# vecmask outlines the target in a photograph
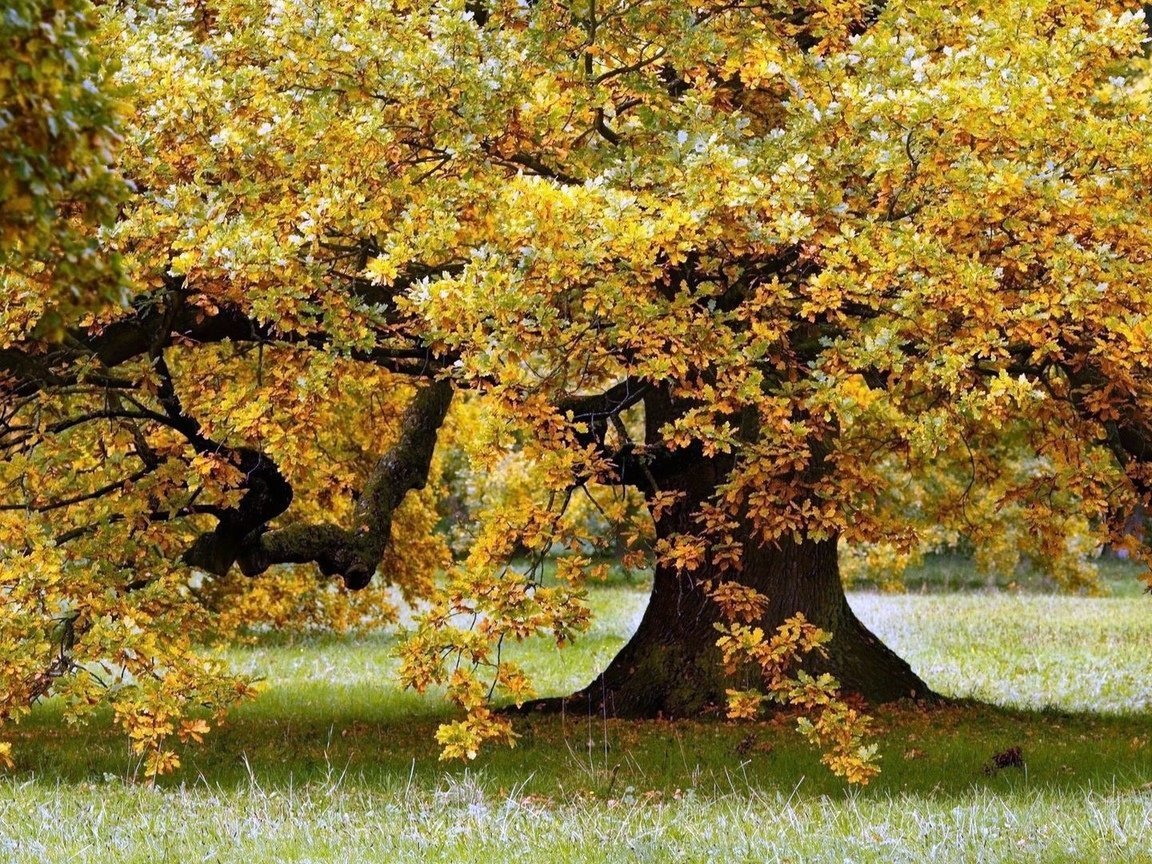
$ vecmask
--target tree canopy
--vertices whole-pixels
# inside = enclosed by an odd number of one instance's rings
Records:
[[[489,698],[527,699],[531,685],[500,653],[504,643],[544,631],[565,642],[588,623],[582,593],[595,549],[614,533],[669,572],[704,580],[724,616],[725,660],[754,659],[793,702],[816,704],[826,690],[788,691],[773,666],[823,638],[802,618],[758,629],[765,598],[739,581],[751,541],[773,549],[806,542],[904,550],[958,534],[990,546],[1008,537],[1075,583],[1096,543],[1141,544],[1121,534],[1125,516],[1152,491],[1151,142],[1139,6],[1069,1],[736,3],[693,0],[274,2],[171,2],[46,9],[32,2],[8,19],[0,81],[5,159],[0,489],[0,716],[15,717],[42,694],[61,694],[77,712],[107,701],[157,772],[175,766],[171,737],[193,738],[251,686],[198,648],[202,639],[256,622],[380,620],[392,585],[427,604],[401,656],[408,684],[444,684],[468,716],[440,733],[447,753],[470,756],[483,739],[510,734]],[[435,526],[456,481],[475,493],[455,556]],[[710,466],[710,486],[696,500],[681,475],[691,459]],[[337,594],[310,569],[309,564],[364,594]],[[111,270],[129,296],[91,285]],[[753,691],[738,691],[735,713],[755,711]]]
[[[103,301],[121,299],[117,257],[109,250],[99,250],[91,228],[110,217],[126,189],[113,167],[118,103],[110,79],[111,63],[90,41],[100,22],[94,9],[84,1],[47,4],[34,0],[15,0],[7,5],[0,27],[0,162],[0,285],[5,301],[0,317],[0,340],[18,339],[36,327],[40,335],[56,336],[75,310]]]

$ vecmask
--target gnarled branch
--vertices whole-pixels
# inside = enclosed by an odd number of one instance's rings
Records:
[[[349,588],[358,589],[366,586],[374,574],[390,542],[393,516],[408,492],[425,487],[439,429],[447,413],[454,390],[451,381],[442,378],[421,389],[404,412],[400,439],[376,463],[357,504],[351,526],[344,528],[330,523],[299,525],[268,531],[262,525],[244,538],[237,560],[244,574],[255,575],[276,564],[316,562],[325,575],[341,575]]]

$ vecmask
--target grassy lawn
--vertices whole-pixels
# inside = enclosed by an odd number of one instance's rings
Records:
[[[520,722],[521,742],[515,750],[491,749],[470,766],[439,764],[432,732],[446,713],[442,703],[395,690],[390,638],[265,643],[232,653],[237,665],[268,678],[267,693],[235,714],[203,747],[184,752],[184,769],[153,788],[131,781],[137,767],[120,738],[103,727],[73,728],[60,725],[49,703],[15,732],[20,769],[0,785],[0,861],[401,861],[796,861],[1152,861],[1152,598],[1116,596],[1097,598],[1008,593],[947,594],[928,590],[908,595],[853,594],[857,612],[938,691],[997,704],[967,704],[928,713],[906,708],[879,712],[883,773],[868,789],[849,789],[825,772],[788,723],[614,722],[597,716],[535,717]],[[620,645],[643,608],[645,594],[640,586],[612,585],[596,590],[599,623],[577,647],[560,652],[540,642],[524,646],[522,656],[543,692],[566,692],[587,681]],[[1020,747],[1026,765],[985,773],[989,758],[1008,747]]]

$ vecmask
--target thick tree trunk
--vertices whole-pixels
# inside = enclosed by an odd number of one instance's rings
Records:
[[[651,599],[636,633],[599,677],[580,692],[562,701],[567,710],[593,710],[624,717],[684,717],[724,709],[726,687],[749,685],[751,681],[727,679],[721,665],[715,626],[723,618],[701,583],[711,577],[707,564],[689,575],[661,565],[655,572]],[[798,612],[832,635],[825,658],[808,658],[804,667],[812,672],[830,672],[840,681],[845,692],[857,693],[873,704],[906,698],[927,699],[935,696],[902,658],[896,655],[861,623],[847,603],[839,574],[836,539],[783,541],[778,545],[763,545],[751,537],[750,526],[742,526],[743,571],[717,574],[719,579],[744,583],[769,598],[770,604],[759,625],[769,632]],[[657,537],[691,532],[696,526],[693,517],[714,492],[724,468],[704,459],[687,457],[681,470],[661,485],[682,492],[684,498],[656,521]]]
[[[726,688],[749,683],[727,678],[721,667],[715,625],[721,618],[720,611],[697,582],[669,568],[658,568],[649,604],[635,634],[598,678],[567,701],[570,708],[589,704],[618,717],[683,717],[723,709]],[[765,594],[771,602],[759,625],[770,631],[798,612],[834,636],[827,646],[827,657],[810,659],[804,667],[813,672],[829,672],[837,677],[845,692],[857,693],[873,704],[905,698],[925,699],[934,695],[903,659],[896,655],[861,623],[847,603],[838,574],[835,539],[760,548],[747,555],[744,571],[737,580]]]

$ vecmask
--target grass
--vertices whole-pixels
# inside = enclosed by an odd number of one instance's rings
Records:
[[[0,861],[220,862],[439,861],[1077,861],[1152,861],[1152,600],[993,593],[888,595],[861,592],[851,598],[859,614],[936,688],[951,695],[993,701],[928,712],[905,708],[878,712],[883,773],[867,790],[849,789],[827,773],[787,723],[614,722],[596,716],[534,717],[522,721],[516,750],[491,749],[469,767],[439,763],[432,734],[446,714],[442,703],[395,690],[390,638],[274,640],[233,653],[234,663],[268,678],[271,686],[201,747],[185,751],[182,772],[153,788],[131,781],[138,767],[116,735],[101,727],[63,727],[50,703],[16,731],[20,770],[0,784]],[[587,681],[620,645],[644,607],[643,588],[614,583],[596,590],[599,623],[576,648],[560,652],[540,641],[524,647],[522,658],[544,692],[565,692]],[[993,753],[1020,746],[1026,766],[984,773]]]
[[[902,576],[901,581],[907,593],[942,593],[965,592],[1052,593],[1059,590],[1058,583],[1045,572],[1026,562],[1008,571],[994,570],[990,572],[982,572],[975,568],[970,558],[959,554],[942,553],[926,555],[922,561],[909,567]],[[1098,593],[1107,596],[1135,597],[1143,593],[1147,587],[1140,577],[1144,571],[1141,566],[1131,561],[1110,557],[1100,557],[1094,563],[1098,576]],[[863,590],[882,589],[882,585],[866,577],[861,577],[856,587]]]
[[[554,806],[514,796],[499,797],[467,778],[434,790],[367,790],[334,781],[284,793],[249,787],[239,799],[193,788],[160,793],[138,788],[102,790],[84,797],[38,788],[24,795],[18,807],[3,807],[4,831],[27,839],[0,838],[0,853],[8,861],[250,861],[301,862],[335,861],[678,862],[808,862],[1041,861],[1045,862],[1148,861],[1147,827],[1152,818],[1152,802],[1145,796],[1027,792],[1009,798],[981,791],[941,805],[916,797],[834,800],[773,793],[730,795],[718,798],[687,795],[668,801],[629,799]]]

